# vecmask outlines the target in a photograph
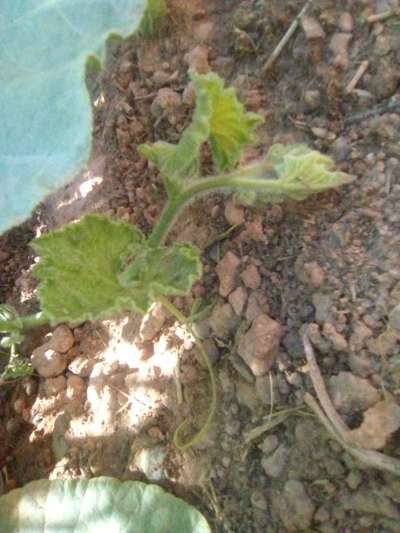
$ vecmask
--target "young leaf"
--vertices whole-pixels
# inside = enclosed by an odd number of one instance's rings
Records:
[[[140,250],[135,257],[133,262],[120,277],[121,282],[125,287],[133,289],[143,289],[146,291],[149,305],[156,300],[158,296],[184,296],[189,292],[194,282],[201,278],[202,271],[199,250],[191,244],[182,243],[178,243],[168,247],[163,247],[149,248]]]
[[[153,144],[143,144],[138,147],[138,152],[156,165],[160,172],[164,180],[167,192],[171,195],[180,190],[180,184],[186,178],[198,176],[200,168],[200,152],[202,144],[207,141],[210,134],[210,124],[212,113],[211,99],[207,93],[201,92],[197,94],[196,105],[191,124],[184,131],[180,139],[179,143],[175,145],[167,142],[159,141]]]
[[[213,159],[217,171],[227,171],[232,169],[237,163],[242,155],[244,146],[255,141],[255,130],[262,121],[261,117],[254,113],[246,112],[244,106],[237,98],[233,88],[225,89],[223,80],[216,73],[209,73],[205,75],[198,75],[192,74],[192,78],[195,84],[197,97],[201,95],[207,95],[211,98],[212,112],[209,141]]]
[[[211,529],[202,514],[182,500],[168,493],[155,484],[146,484],[139,481],[121,481],[108,477],[99,477],[92,479],[48,480],[33,481],[21,488],[13,490],[0,497],[0,529],[2,533],[50,533],[85,532],[164,533],[168,532],[181,533],[211,533]]]
[[[266,157],[265,163],[267,167],[271,167],[279,179],[279,183],[281,186],[281,191],[277,191],[276,195],[269,197],[267,201],[281,201],[288,198],[299,201],[303,200],[313,194],[323,192],[332,188],[351,182],[353,178],[347,174],[334,170],[334,163],[332,159],[309,147],[303,144],[286,145],[276,144],[271,147]]]
[[[78,323],[83,321],[105,318],[127,310],[141,311],[143,307],[143,296],[140,291],[128,290],[119,283],[118,274],[122,269],[124,257],[143,246],[144,239],[140,230],[129,224],[110,220],[106,217],[98,215],[87,215],[77,223],[68,225],[60,230],[54,231],[33,241],[32,246],[40,256],[40,261],[34,268],[33,273],[40,280],[38,294],[42,310],[53,324],[64,321]]]
[[[287,145],[275,144],[269,150],[265,159],[242,170],[250,178],[260,181],[260,189],[255,184],[254,189],[245,191],[239,187],[234,187],[244,204],[251,204],[257,201],[262,201],[274,203],[279,203],[288,199],[300,201],[311,195],[329,190],[351,182],[353,177],[345,173],[334,170],[334,163],[332,159],[325,155],[302,144]],[[269,187],[267,192],[262,192],[262,183],[269,182],[274,187]]]
[[[101,58],[105,48],[104,43],[111,32],[126,36],[135,31],[139,24],[146,5],[146,0],[73,0],[2,0],[0,19],[0,96],[1,108],[0,153],[0,233],[21,222],[28,216],[37,203],[76,174],[87,160],[90,154],[92,125],[91,107],[84,80],[85,63],[89,55],[96,54]]]
[[[229,170],[235,166],[242,154],[244,146],[255,139],[254,130],[261,123],[261,118],[256,114],[246,112],[243,106],[237,99],[233,88],[225,89],[223,80],[216,74],[197,75],[192,72],[191,77],[194,83],[196,94],[196,105],[191,124],[184,131],[178,144],[176,145],[161,141],[151,144],[140,145],[138,150],[145,157],[156,165],[164,179],[167,192],[172,195],[180,190],[182,181],[186,178],[198,176],[200,169],[200,151],[203,143],[209,141],[215,167],[220,171]]]

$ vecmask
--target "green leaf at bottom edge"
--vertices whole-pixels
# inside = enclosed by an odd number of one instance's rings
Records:
[[[103,531],[131,533],[211,533],[211,529],[202,514],[182,500],[172,496],[156,485],[133,481],[122,482],[116,479],[105,477],[101,477],[89,480],[42,480],[31,482],[22,488],[14,490],[0,498],[0,532],[5,533],[41,533],[45,531],[64,532],[98,532]]]

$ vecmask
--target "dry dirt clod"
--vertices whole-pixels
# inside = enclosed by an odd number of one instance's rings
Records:
[[[73,400],[80,400],[83,396],[86,389],[86,384],[85,380],[78,376],[69,376],[67,379],[67,389],[66,394],[68,399]]]
[[[329,47],[333,53],[334,57],[333,61],[334,65],[340,67],[345,70],[349,67],[350,63],[348,52],[348,48],[351,40],[352,39],[352,35],[348,33],[336,33],[332,36]]]
[[[239,279],[238,272],[239,267],[241,263],[239,258],[232,252],[228,251],[223,258],[216,267],[216,272],[218,276],[220,282],[219,293],[221,296],[226,297],[235,289],[238,284]]]
[[[232,199],[230,199],[225,206],[224,215],[228,223],[233,226],[243,224],[245,220],[245,212],[243,207],[236,205]]]
[[[318,20],[313,17],[309,16],[303,16],[301,20],[301,25],[304,32],[308,40],[312,40],[319,39],[324,39],[326,35],[321,25]]]
[[[255,318],[261,314],[268,314],[269,310],[268,299],[262,291],[252,291],[249,297],[247,308],[245,314],[246,319],[251,323]]]
[[[352,414],[358,411],[362,411],[374,405],[381,399],[379,393],[370,383],[367,379],[360,378],[355,376],[350,372],[343,371],[336,376],[332,376],[329,381],[329,387],[332,401],[337,410],[344,414]]]
[[[270,369],[277,355],[280,341],[283,333],[283,329],[281,325],[267,315],[261,314],[255,319],[247,333],[242,336],[239,342],[238,349],[238,353],[252,371],[255,377],[265,375]]]
[[[240,276],[245,286],[250,289],[255,290],[260,286],[261,281],[261,277],[259,273],[258,268],[253,264],[249,264],[241,274]]]
[[[313,111],[319,108],[321,101],[321,95],[319,90],[306,90],[304,94],[304,102],[306,107],[308,111]]]
[[[322,332],[325,338],[328,339],[334,350],[338,352],[344,351],[348,351],[348,345],[347,341],[344,336],[339,333],[334,326],[334,325],[326,321],[323,326],[323,330]]]
[[[389,315],[389,322],[391,327],[396,330],[400,332],[400,305],[398,305],[392,309]]]
[[[157,303],[158,304],[153,305],[150,311],[143,317],[142,322],[140,328],[139,337],[142,342],[152,341],[157,335],[161,330],[165,322],[167,315],[162,305]]]
[[[156,119],[160,119],[163,116],[167,116],[166,117],[171,124],[175,124],[177,121],[177,113],[181,105],[181,96],[175,91],[167,87],[159,89],[157,95],[153,101],[150,109],[152,114]]]
[[[95,359],[89,359],[86,355],[82,354],[74,358],[68,366],[68,369],[74,374],[81,377],[86,377],[90,376],[91,372],[96,361]]]
[[[343,32],[350,33],[353,31],[354,27],[354,22],[353,18],[351,14],[347,12],[343,12],[340,16],[338,21],[338,25],[341,31]]]
[[[50,339],[48,343],[48,347],[58,352],[65,353],[73,347],[75,341],[74,336],[72,332],[68,326],[64,325],[60,325],[55,328]]]
[[[205,74],[210,71],[210,67],[208,63],[208,48],[203,45],[198,45],[185,55],[184,58],[185,62],[188,64],[189,70],[192,70],[198,74]]]
[[[44,392],[46,396],[50,396],[57,395],[66,389],[66,384],[67,382],[65,376],[61,375],[54,378],[49,378],[45,380],[44,385]]]
[[[383,400],[365,411],[364,415],[364,419],[361,425],[357,428],[346,433],[346,441],[367,449],[378,450],[383,448],[390,437],[400,426],[400,406],[393,401]]]
[[[211,315],[209,319],[209,323],[214,333],[218,337],[223,338],[227,338],[231,332],[235,329],[238,323],[238,318],[233,311],[232,306],[228,303],[224,304],[220,303],[220,304],[215,305]]]
[[[287,465],[288,460],[290,451],[285,444],[281,444],[269,457],[263,458],[261,462],[263,470],[268,477],[279,478],[281,477]]]
[[[230,293],[228,300],[230,304],[231,304],[236,314],[240,316],[246,304],[247,298],[247,290],[242,286],[240,286]]]
[[[361,321],[355,321],[353,328],[353,332],[350,338],[349,343],[350,351],[354,352],[358,352],[364,347],[365,341],[373,336],[373,331],[369,328]]]
[[[31,363],[40,376],[47,378],[59,376],[64,371],[67,365],[67,358],[59,352],[55,351],[46,344],[37,348],[32,352],[31,359]]]
[[[274,491],[272,495],[272,507],[278,514],[280,519],[285,527],[285,531],[292,532],[301,531],[310,528],[315,510],[315,506],[305,490],[304,484],[294,478],[285,483],[283,491]]]

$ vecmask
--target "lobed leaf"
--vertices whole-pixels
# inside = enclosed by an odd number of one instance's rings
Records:
[[[350,182],[354,179],[346,173],[335,170],[334,162],[331,158],[316,151],[303,144],[296,144],[287,146],[276,144],[269,151],[266,157],[266,161],[267,165],[273,165],[274,170],[282,186],[282,193],[284,197],[299,201],[304,199],[313,194],[323,192]]]
[[[103,58],[106,38],[112,33],[118,33],[125,37],[135,31],[139,24],[146,5],[146,0],[2,0],[0,18],[0,103],[2,124],[0,130],[0,233],[21,222],[28,217],[32,209],[47,195],[74,177],[89,158],[92,138],[92,116],[90,102],[84,79],[85,64],[89,56],[94,54]]]
[[[145,157],[156,165],[164,179],[166,188],[169,194],[173,195],[180,190],[184,179],[198,176],[200,172],[200,164],[201,148],[204,142],[209,142],[214,163],[217,170],[223,171],[232,169],[240,159],[244,146],[255,139],[254,131],[262,120],[257,114],[246,112],[243,105],[238,101],[232,88],[225,89],[223,80],[216,73],[209,73],[205,75],[199,75],[192,73],[191,77],[194,83],[196,94],[196,105],[191,124],[184,131],[178,144],[173,144],[161,141],[151,144],[140,145],[138,150]]]
[[[86,216],[78,222],[64,227],[34,240],[31,245],[40,256],[40,262],[33,268],[33,273],[40,280],[38,295],[42,310],[53,324],[65,321],[78,323],[83,321],[105,318],[129,310],[141,311],[143,307],[143,295],[138,291],[128,290],[119,283],[118,275],[122,268],[124,259],[143,245],[144,238],[140,230],[129,224],[115,221],[103,216],[91,214]]]
[[[209,141],[214,164],[217,171],[227,171],[233,169],[241,157],[245,145],[255,141],[255,130],[262,121],[261,116],[246,111],[243,105],[237,98],[234,88],[224,88],[224,81],[216,73],[209,73],[205,75],[191,75],[196,87],[196,94],[206,94],[211,98],[212,112],[210,124],[210,134]]]
[[[52,532],[65,533],[73,531],[77,533],[102,532],[119,533],[211,533],[211,529],[202,514],[179,498],[169,494],[157,485],[147,484],[137,481],[120,481],[106,476],[92,479],[58,480],[42,480],[34,481],[21,488],[13,490],[0,498],[0,529],[2,533],[39,533]]]
[[[202,272],[199,250],[194,245],[183,243],[178,243],[168,247],[147,248],[140,250],[128,268],[120,276],[121,284],[130,289],[146,290],[148,302],[148,307],[160,296],[184,296],[189,292],[194,282],[201,278]]]
[[[204,92],[198,92],[196,102],[196,107],[193,115],[191,124],[184,130],[180,139],[179,143],[175,145],[167,142],[159,141],[153,144],[143,144],[138,147],[138,152],[156,165],[164,179],[165,185],[168,193],[172,195],[180,190],[181,183],[186,178],[198,176],[200,171],[200,154],[203,143],[206,142],[210,134],[210,124],[212,113],[211,101],[209,95]]]
[[[353,177],[345,173],[335,170],[333,159],[303,144],[286,145],[276,144],[270,148],[264,161],[249,167],[253,171],[248,174],[261,181],[275,178],[276,188],[264,194],[256,190],[248,192],[238,191],[243,203],[251,204],[258,200],[274,203],[279,203],[288,199],[299,201],[306,199],[310,195],[323,192],[351,182]]]

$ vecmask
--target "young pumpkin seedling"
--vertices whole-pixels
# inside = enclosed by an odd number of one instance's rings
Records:
[[[191,243],[164,243],[177,217],[190,202],[210,192],[238,193],[246,203],[261,202],[279,203],[287,199],[300,201],[311,195],[351,182],[351,177],[334,169],[330,158],[302,144],[288,145],[275,144],[270,148],[265,158],[243,167],[237,167],[245,146],[255,140],[255,130],[261,121],[260,116],[245,111],[232,88],[225,88],[223,80],[214,73],[199,75],[191,73],[196,94],[196,105],[191,123],[183,132],[178,144],[163,142],[141,145],[138,151],[159,169],[167,192],[168,199],[163,211],[151,234],[147,237],[135,226],[100,215],[88,214],[79,221],[35,239],[31,244],[41,259],[32,272],[39,279],[38,295],[42,312],[28,317],[0,317],[0,332],[20,331],[47,322],[53,326],[61,322],[77,324],[87,320],[105,319],[126,311],[146,313],[154,301],[160,301],[180,321],[188,322],[166,299],[171,296],[186,296],[202,275],[200,251]],[[211,176],[201,177],[201,147],[208,142],[216,174]],[[212,412],[215,407],[215,384],[211,366],[207,363],[210,372],[212,385]],[[193,443],[193,438],[185,445],[176,437],[176,441],[181,449]],[[210,422],[212,413],[207,416],[206,426]],[[199,346],[203,357],[206,352]]]

